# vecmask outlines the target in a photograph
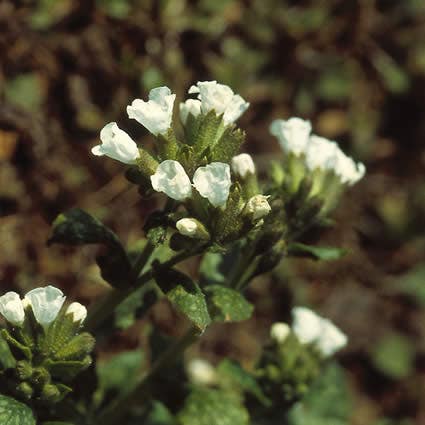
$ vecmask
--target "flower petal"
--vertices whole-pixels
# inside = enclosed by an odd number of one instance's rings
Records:
[[[21,326],[25,319],[25,314],[23,305],[20,296],[15,292],[12,291],[7,293],[0,297],[0,312],[9,323],[16,326]]]
[[[283,150],[288,153],[291,152],[297,155],[299,155],[304,152],[309,141],[309,137],[311,130],[311,122],[303,120],[299,118],[294,117],[286,120],[279,119],[272,122],[270,126],[270,133],[278,138],[280,144]]]

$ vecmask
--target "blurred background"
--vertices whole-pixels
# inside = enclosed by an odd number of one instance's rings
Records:
[[[288,319],[288,306],[293,303],[309,305],[336,322],[350,337],[349,347],[340,354],[349,400],[341,424],[406,425],[425,424],[425,2],[421,0],[321,0],[301,1],[275,0],[44,0],[34,1],[2,0],[0,10],[0,290],[23,290],[49,282],[66,289],[70,297],[89,302],[105,289],[94,261],[96,246],[80,249],[46,246],[52,220],[63,210],[79,205],[111,226],[130,247],[141,238],[144,218],[153,205],[142,201],[124,178],[119,162],[92,157],[89,149],[97,143],[99,131],[106,122],[115,121],[141,143],[151,143],[146,130],[126,117],[125,107],[136,97],[145,98],[150,88],[167,84],[181,101],[193,81],[215,79],[230,86],[252,104],[239,123],[249,136],[244,149],[261,159],[263,155],[279,154],[279,147],[267,130],[272,119],[296,116],[311,120],[316,133],[338,141],[347,153],[366,164],[368,175],[347,193],[336,212],[337,225],[325,234],[319,243],[342,246],[349,252],[342,260],[318,264],[310,260],[287,260],[269,277],[257,279],[247,295],[256,306],[255,317],[246,323],[220,326],[210,330],[196,351],[214,361],[228,355],[249,364],[259,351],[272,321]],[[116,349],[136,347],[140,344],[140,326],[134,325],[114,336]],[[161,305],[151,312],[151,318],[170,333],[175,325],[175,314]]]

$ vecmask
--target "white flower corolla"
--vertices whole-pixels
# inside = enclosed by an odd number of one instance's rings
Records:
[[[319,338],[316,343],[318,349],[325,357],[329,357],[339,350],[346,346],[348,339],[346,335],[328,319],[322,319],[322,332]]]
[[[256,170],[255,165],[251,156],[247,153],[243,153],[233,157],[231,161],[231,167],[233,172],[238,176],[244,178],[250,174],[255,174]]]
[[[322,331],[322,318],[310,309],[303,307],[294,307],[292,311],[293,320],[292,329],[294,333],[302,344],[308,344],[316,342],[320,336]]]
[[[279,119],[272,122],[269,129],[271,134],[277,137],[282,149],[287,153],[294,153],[295,155],[299,155],[304,152],[309,141],[309,137],[311,132],[311,122],[295,117],[286,120]]]
[[[0,297],[0,312],[6,320],[10,323],[15,326],[21,326],[25,320],[25,316],[24,307],[22,301],[20,297],[16,292],[11,291],[6,293]]]
[[[72,302],[68,307],[66,311],[66,315],[71,314],[72,314],[73,318],[72,321],[77,322],[83,323],[87,316],[87,310],[85,306],[77,302]]]
[[[269,196],[261,195],[255,195],[248,200],[245,209],[246,213],[250,215],[254,221],[256,221],[262,218],[267,215],[271,211],[271,207],[268,201]]]
[[[316,169],[329,170],[334,170],[337,160],[337,156],[339,149],[336,143],[325,138],[314,135],[312,135],[306,147],[305,154],[305,163],[308,169],[312,171]]]
[[[229,194],[231,183],[230,168],[228,164],[219,162],[213,162],[203,167],[199,167],[195,172],[193,178],[193,182],[195,187],[202,197],[207,198],[214,207],[220,207],[226,204]]]
[[[62,307],[66,297],[64,295],[57,287],[50,286],[33,289],[25,295],[25,298],[30,305],[34,314],[35,318],[39,324],[45,327],[54,321]]]
[[[193,218],[184,218],[176,221],[176,227],[180,234],[191,238],[202,239],[209,239],[210,236],[208,232],[205,228],[204,225],[197,220]]]
[[[188,364],[186,368],[190,381],[196,384],[203,385],[210,385],[215,383],[217,379],[216,372],[213,366],[208,362],[204,360],[200,359],[192,359]]]
[[[148,131],[155,135],[166,133],[171,126],[173,107],[176,95],[171,93],[170,89],[167,87],[159,87],[152,89],[149,93],[149,99],[147,102],[140,99],[133,100],[132,104],[127,107],[127,113],[130,119],[134,119],[144,126]]]
[[[364,177],[366,170],[365,166],[360,162],[356,164],[353,159],[345,155],[342,151],[338,149],[335,162],[334,171],[339,177],[342,183],[347,184],[351,186],[358,182],[358,181]]]
[[[127,164],[133,164],[140,155],[137,145],[126,132],[120,129],[115,122],[111,122],[103,127],[100,133],[100,137],[102,144],[93,147],[91,151],[93,155],[100,156],[106,155],[111,158]]]
[[[235,95],[232,89],[226,85],[220,84],[215,81],[205,81],[203,82],[197,82],[197,84],[190,87],[189,94],[198,94],[198,98],[201,102],[201,110],[204,114],[214,109],[217,115],[223,114],[223,120],[226,125],[234,122],[245,112],[249,105],[240,95]]]
[[[184,102],[185,103],[180,103],[179,108],[181,123],[186,124],[187,119],[189,115],[190,114],[191,114],[195,117],[197,117],[201,112],[201,103],[199,100],[193,99],[189,99]]]
[[[281,344],[286,340],[289,335],[291,331],[289,326],[285,323],[281,322],[276,322],[271,326],[270,331],[270,335],[271,339],[272,339],[278,343]]]
[[[164,193],[171,198],[178,201],[182,201],[190,197],[192,192],[192,186],[190,180],[183,167],[178,161],[172,160],[166,160],[159,164],[155,173],[150,177],[153,189],[156,191]]]
[[[330,356],[347,344],[347,337],[329,320],[322,317],[305,307],[296,307],[292,310],[293,320],[292,330],[302,344],[313,344],[320,351],[322,355],[326,357]]]

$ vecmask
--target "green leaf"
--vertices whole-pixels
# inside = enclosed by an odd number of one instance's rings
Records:
[[[216,115],[215,111],[212,110],[205,115],[200,114],[196,119],[200,123],[193,126],[197,128],[197,132],[192,136],[193,138],[188,144],[193,145],[199,157],[202,157],[204,150],[211,146],[215,143],[219,129],[222,127],[222,115]]]
[[[223,255],[215,252],[208,252],[203,256],[200,267],[201,282],[206,282],[210,284],[221,283],[225,283],[225,276],[221,268],[223,261]]]
[[[401,379],[406,377],[413,371],[415,354],[413,346],[408,338],[400,334],[393,333],[386,336],[375,345],[372,354],[372,361],[376,368],[388,376],[395,379]]]
[[[221,322],[236,322],[246,320],[251,317],[253,310],[253,306],[239,292],[227,287],[219,285],[211,285],[204,288],[207,298],[210,314],[214,321]]]
[[[226,385],[227,380],[232,386],[251,394],[265,406],[270,406],[271,402],[265,395],[256,380],[254,376],[241,367],[241,365],[235,361],[229,359],[225,359],[217,366],[217,371],[220,376],[220,383]]]
[[[0,394],[0,423],[6,425],[36,425],[36,421],[33,414],[31,409],[27,406],[25,404],[21,403],[14,399]]]
[[[348,252],[344,249],[334,247],[324,246],[313,246],[307,245],[300,243],[291,243],[288,247],[288,255],[292,256],[312,258],[311,259],[328,261],[337,260],[343,257]]]
[[[7,343],[1,334],[0,335],[0,370],[10,369],[15,367],[16,361],[11,352],[9,347]]]
[[[233,128],[235,126],[228,126],[223,133],[219,140],[213,145],[211,152],[211,158],[213,161],[226,162],[230,162],[231,158],[237,154],[240,150],[240,148],[245,138],[245,134],[242,130]]]
[[[213,389],[201,388],[195,388],[186,400],[184,408],[178,415],[178,420],[181,425],[249,425],[249,415],[240,398],[237,394],[231,392]]]
[[[174,417],[164,404],[158,401],[153,401],[151,409],[147,417],[143,422],[143,425],[175,425],[176,421]]]

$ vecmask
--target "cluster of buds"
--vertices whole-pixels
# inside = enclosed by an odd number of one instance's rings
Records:
[[[68,307],[64,305],[66,298],[60,289],[50,286],[35,288],[27,293],[23,299],[16,292],[8,292],[0,297],[0,312],[5,320],[6,326],[0,333],[2,340],[7,346],[11,361],[7,367],[4,362],[0,370],[0,381],[5,392],[10,392],[13,396],[26,400],[45,403],[56,403],[62,400],[72,389],[68,384],[79,373],[91,365],[90,354],[94,346],[94,339],[90,334],[80,331],[87,314],[86,308],[79,303],[73,301]]]
[[[258,376],[264,390],[270,397],[285,403],[292,403],[300,398],[305,394],[320,372],[323,362],[347,344],[347,337],[329,320],[318,315],[306,307],[295,307],[292,311],[292,326],[282,322],[274,323],[270,329],[270,336],[273,343],[266,348],[257,370]]]
[[[107,124],[100,133],[101,144],[92,148],[92,153],[98,156],[105,155],[132,166],[129,179],[139,185],[144,194],[160,192],[185,207],[185,213],[174,216],[174,226],[183,237],[221,244],[240,238],[255,227],[261,225],[261,219],[271,211],[266,197],[259,191],[254,162],[248,154],[238,154],[245,135],[234,123],[250,105],[242,97],[234,93],[228,86],[212,81],[204,81],[191,87],[188,93],[197,95],[197,99],[191,98],[180,104],[179,111],[183,131],[179,133],[173,124],[173,108],[176,96],[166,86],[150,90],[148,102],[137,98],[127,108],[128,118],[138,120],[156,139],[153,153],[138,146],[134,140],[114,122]]]

